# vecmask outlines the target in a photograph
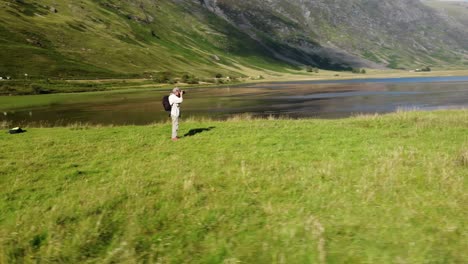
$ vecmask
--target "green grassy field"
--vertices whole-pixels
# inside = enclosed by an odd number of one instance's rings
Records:
[[[468,110],[429,112],[402,112],[381,116],[364,116],[338,120],[252,120],[247,117],[220,122],[187,120],[181,124],[181,134],[192,133],[178,142],[169,141],[170,129],[168,123],[148,126],[106,127],[75,126],[58,128],[29,128],[26,133],[17,135],[0,134],[0,263],[464,263],[468,261],[467,215],[468,137]]]

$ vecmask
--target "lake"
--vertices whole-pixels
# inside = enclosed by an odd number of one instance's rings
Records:
[[[215,88],[192,88],[187,92],[182,108],[183,118],[195,117],[196,118],[205,117],[222,120],[238,114],[248,113],[254,116],[264,117],[268,116],[298,118],[341,118],[360,114],[387,113],[402,109],[413,109],[426,110],[460,108],[468,107],[468,76],[462,77],[401,78],[395,79],[370,79],[327,81],[305,81],[253,84]],[[0,121],[6,121],[15,126],[42,125],[65,125],[75,123],[85,123],[109,125],[124,125],[129,124],[142,125],[167,120],[167,115],[162,109],[161,98],[170,91],[150,90],[143,91],[96,93],[90,102],[69,100],[65,103],[19,109],[11,109],[0,112]],[[71,98],[77,94],[65,94]]]

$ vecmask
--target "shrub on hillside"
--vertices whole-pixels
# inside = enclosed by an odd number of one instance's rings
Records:
[[[357,68],[352,68],[352,73],[359,74],[366,74],[366,70],[365,69]]]
[[[306,66],[306,72],[310,72],[319,73],[319,68],[310,66]]]
[[[173,81],[173,73],[171,72],[158,72],[160,73],[155,73],[153,76],[153,81],[159,83],[169,83],[172,79]]]
[[[13,87],[9,85],[0,85],[0,95],[4,95],[13,94],[16,92],[16,89]]]
[[[193,75],[185,74],[181,77],[181,81],[182,83],[193,84],[198,84],[199,82],[199,78],[198,78]]]
[[[46,94],[50,92],[41,86],[36,84],[33,84],[30,86],[33,94]]]
[[[181,82],[183,83],[187,83],[190,77],[188,74],[184,74],[180,79]]]

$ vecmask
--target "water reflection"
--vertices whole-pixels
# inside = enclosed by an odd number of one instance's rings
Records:
[[[235,114],[248,113],[258,116],[286,116],[294,118],[312,117],[325,118],[339,118],[361,113],[382,113],[394,111],[400,108],[436,109],[447,108],[468,107],[468,76],[463,82],[457,77],[456,81],[431,82],[423,81],[400,82],[402,80],[382,82],[319,83],[315,82],[296,82],[268,84],[261,84],[237,87],[193,89],[187,94],[183,107],[183,117],[208,117],[216,119],[225,119]],[[93,103],[71,103],[17,110],[13,112],[4,112],[0,120],[10,122],[16,125],[64,125],[72,123],[111,124],[121,125],[128,124],[147,124],[167,120],[167,113],[162,110],[161,99],[167,92],[163,91],[146,91],[137,93],[132,92],[115,95],[96,94],[97,98],[93,98]]]

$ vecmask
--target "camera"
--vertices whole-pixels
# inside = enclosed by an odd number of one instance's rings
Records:
[[[181,94],[186,94],[186,91],[185,90],[181,90]]]

